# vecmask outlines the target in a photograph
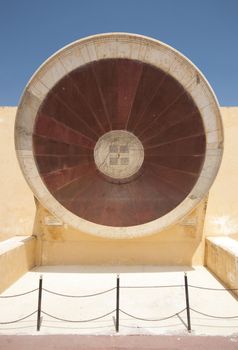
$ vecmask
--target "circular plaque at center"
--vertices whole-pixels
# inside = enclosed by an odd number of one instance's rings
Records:
[[[98,139],[94,149],[94,159],[97,167],[100,172],[110,178],[114,180],[122,181],[126,181],[138,174],[140,170],[144,160],[144,150],[143,146],[141,142],[133,133],[123,130],[114,130],[106,133]]]

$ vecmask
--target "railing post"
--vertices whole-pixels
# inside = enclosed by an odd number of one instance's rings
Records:
[[[120,277],[118,273],[117,278],[116,295],[116,332],[119,332],[119,309],[120,305],[119,307],[120,299]]]
[[[38,297],[38,301],[37,318],[37,331],[40,331],[41,321],[41,310],[42,294],[42,284],[43,280],[42,279],[42,275],[40,275],[39,282]]]
[[[188,332],[191,332],[191,322],[190,313],[189,298],[188,283],[187,274],[185,273],[184,275],[185,289],[186,304],[187,318],[187,328]]]

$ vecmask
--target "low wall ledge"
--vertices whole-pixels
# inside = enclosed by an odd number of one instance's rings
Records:
[[[228,252],[233,255],[237,257],[238,257],[238,241],[235,240],[229,237],[224,237],[218,236],[220,237],[208,237],[206,238],[208,242],[211,242],[212,244],[217,246]]]
[[[25,243],[36,239],[34,236],[17,236],[13,237],[4,241],[0,242],[0,255],[1,255],[12,250],[21,246],[25,244]]]

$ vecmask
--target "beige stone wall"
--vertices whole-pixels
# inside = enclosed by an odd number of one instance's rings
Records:
[[[223,236],[221,237],[211,237],[206,239],[206,250],[205,263],[208,268],[225,284],[225,286],[231,289],[237,289],[232,292],[238,296],[238,242],[228,237]]]
[[[224,151],[222,163],[216,179],[210,191],[209,196],[204,229],[206,236],[217,235],[229,235],[238,233],[238,107],[221,107],[224,130],[224,136],[225,140],[224,145]]]
[[[5,241],[0,243],[0,277],[1,275],[0,284],[0,293],[2,292],[12,284],[19,278],[24,274],[35,266],[35,261],[36,255],[35,251],[36,245],[36,241],[35,237],[25,237],[20,236],[16,237],[13,237]]]
[[[0,241],[16,235],[31,235],[34,221],[35,209],[34,197],[25,180],[23,177],[16,158],[14,142],[14,126],[16,110],[16,107],[0,107],[0,172],[1,176],[0,193]]]
[[[204,257],[203,223],[205,213],[206,199],[196,209],[179,224],[172,226],[168,229],[155,235],[131,239],[107,239],[94,236],[83,233],[73,228],[65,226],[48,226],[44,224],[50,217],[50,213],[39,204],[35,224],[34,233],[37,237],[37,265],[73,265],[77,264],[94,265],[158,265],[203,265]]]

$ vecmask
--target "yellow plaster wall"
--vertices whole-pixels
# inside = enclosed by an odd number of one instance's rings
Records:
[[[238,242],[228,237],[211,237],[206,239],[206,247],[205,264],[228,288],[237,289],[233,291],[238,297]]]
[[[118,240],[114,239],[106,239],[86,234],[72,228],[64,226],[49,226],[45,225],[45,218],[51,214],[39,204],[38,205],[34,233],[37,237],[37,265],[72,265],[77,264],[98,265],[157,265],[203,265],[204,259],[204,249],[203,226],[205,211],[206,199],[192,213],[179,224],[175,225],[164,231],[154,235],[140,238]]]
[[[0,243],[0,293],[2,292],[28,271],[34,267],[35,265],[36,251],[35,253],[36,245],[36,241],[35,237],[14,237],[12,238]]]
[[[230,235],[238,233],[238,107],[223,107],[221,108],[224,130],[224,136],[225,140],[224,145],[224,151],[222,163],[216,179],[210,191],[209,196],[204,227],[204,231],[207,236],[218,235]]]
[[[1,176],[0,189],[0,241],[16,235],[31,235],[34,221],[35,211],[35,206],[33,194],[26,183],[20,169],[16,158],[14,142],[14,126],[16,111],[16,107],[0,107],[0,172]]]

